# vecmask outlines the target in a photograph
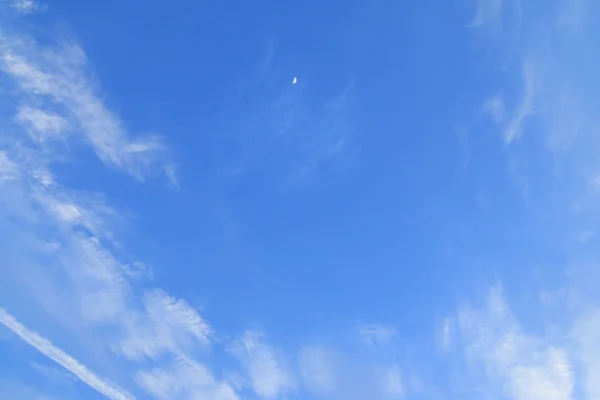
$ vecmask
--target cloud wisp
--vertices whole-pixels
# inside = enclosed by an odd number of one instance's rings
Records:
[[[135,399],[132,395],[115,385],[99,377],[93,372],[60,349],[55,346],[49,341],[35,332],[30,330],[22,324],[5,310],[0,307],[0,323],[5,326],[41,353],[54,361],[76,376],[83,382],[101,394],[112,400],[131,400]]]
[[[140,388],[157,397],[174,391],[165,389],[165,376],[175,374],[183,398],[194,396],[199,386],[198,377],[202,376],[208,399],[221,392],[224,398],[236,399],[235,392],[196,359],[198,351],[210,346],[211,328],[191,306],[161,290],[136,286],[130,266],[141,264],[122,253],[113,231],[115,222],[125,220],[118,210],[109,205],[104,194],[78,192],[62,185],[53,170],[56,165],[69,157],[68,146],[54,146],[58,142],[66,144],[79,142],[89,147],[107,167],[123,171],[141,181],[158,172],[164,173],[172,184],[176,183],[167,149],[157,137],[133,139],[126,131],[119,117],[106,106],[100,96],[99,84],[81,47],[73,41],[61,41],[56,45],[42,45],[28,35],[5,32],[0,33],[0,68],[4,74],[2,84],[11,89],[12,103],[2,112],[13,113],[11,129],[3,131],[0,143],[0,177],[3,226],[13,229],[11,243],[2,244],[22,249],[20,253],[37,255],[48,264],[22,264],[18,270],[23,277],[36,276],[35,280],[16,281],[20,286],[12,288],[30,305],[42,308],[50,318],[76,332],[84,347],[93,343],[113,363],[136,378]],[[29,344],[76,376],[85,383],[110,399],[133,399],[132,395],[101,378],[38,334],[28,329],[2,308],[1,322]],[[10,301],[12,293],[6,292],[0,296],[0,302]],[[14,232],[23,233],[35,240],[24,241]],[[8,265],[1,265],[2,273],[11,277]]]
[[[28,36],[11,35],[0,31],[0,69],[11,78],[21,91],[17,101],[35,101],[32,105],[22,104],[16,119],[26,127],[28,131],[40,138],[73,132],[90,146],[101,160],[109,166],[121,169],[141,180],[154,171],[165,173],[170,180],[174,179],[171,173],[172,167],[167,158],[167,149],[156,136],[136,139],[132,139],[125,130],[119,118],[107,108],[98,94],[97,79],[92,72],[83,49],[77,44],[71,41],[64,41],[51,48],[40,49],[38,44]],[[41,103],[45,109],[34,107],[35,103]]]

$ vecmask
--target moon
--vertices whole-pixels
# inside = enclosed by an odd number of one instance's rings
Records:
[[[297,77],[293,77],[292,84],[296,84],[297,82]]]

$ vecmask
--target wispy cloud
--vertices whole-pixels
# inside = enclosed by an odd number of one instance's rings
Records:
[[[504,132],[504,139],[506,144],[509,144],[521,135],[523,129],[523,125],[527,117],[533,113],[535,88],[534,85],[535,73],[533,68],[530,64],[525,63],[522,74],[523,84],[522,94],[521,100],[518,106],[514,111],[512,116]],[[499,114],[499,110],[494,110],[495,114]]]
[[[353,83],[348,84],[322,101],[316,102],[310,100],[310,79],[303,79],[293,86],[286,76],[286,85],[282,85],[283,80],[274,69],[272,59],[277,57],[276,50],[269,57],[269,73],[263,75],[251,93],[244,93],[244,100],[236,104],[219,123],[220,128],[216,142],[221,147],[214,151],[222,153],[226,161],[225,171],[232,176],[243,176],[250,171],[258,172],[279,186],[303,186],[343,162],[348,153],[356,144],[354,135],[357,129],[357,105]]]
[[[199,389],[200,364],[190,355],[209,345],[210,327],[191,306],[159,289],[134,288],[132,279],[138,275],[131,265],[143,265],[123,253],[112,229],[126,219],[99,193],[82,193],[62,185],[53,174],[54,163],[67,157],[63,147],[51,145],[56,140],[67,142],[78,140],[90,147],[107,166],[125,171],[141,181],[156,171],[162,171],[175,184],[174,169],[168,158],[167,149],[156,136],[132,140],[118,116],[108,109],[99,95],[99,87],[82,49],[71,40],[52,47],[41,46],[28,36],[1,33],[0,38],[0,67],[12,83],[14,106],[13,130],[3,132],[0,144],[0,179],[3,222],[36,240],[20,242],[17,238],[10,245],[20,246],[23,254],[36,254],[48,263],[41,268],[27,264],[21,266],[19,273],[37,278],[21,282],[14,289],[29,304],[42,307],[49,317],[69,329],[83,334],[77,337],[84,347],[91,344],[106,350],[116,364],[129,367],[130,376],[139,376],[137,382],[145,389],[159,381],[150,377],[156,370],[183,374],[183,369],[172,370],[172,361],[187,365],[188,375],[174,376],[183,395],[194,396]],[[90,386],[111,399],[129,399],[134,397],[98,376],[38,334],[29,330],[2,309],[1,322],[38,350],[74,374]],[[215,379],[212,390],[205,385],[208,398],[236,399],[230,386]],[[0,301],[10,301],[11,293],[2,293]],[[3,265],[4,276],[13,275],[8,265]],[[17,227],[12,220],[23,221]],[[152,274],[144,267],[144,274]]]
[[[46,10],[46,5],[40,2],[33,0],[12,0],[12,7],[18,11],[25,14],[29,14]]]
[[[438,342],[441,348],[447,351],[451,349],[453,345],[454,335],[454,326],[455,322],[454,318],[447,317],[443,319],[438,334],[439,335]]]
[[[573,367],[565,349],[558,347],[543,337],[526,333],[507,305],[500,287],[494,287],[489,292],[485,308],[481,310],[466,308],[459,311],[459,322],[467,359],[475,370],[481,368],[491,393],[499,391],[516,400],[547,400],[551,399],[562,400],[573,398],[574,382]]]
[[[129,136],[119,118],[107,108],[99,95],[97,79],[91,71],[86,55],[80,46],[73,42],[63,42],[52,48],[41,49],[34,40],[26,36],[11,36],[2,31],[0,35],[0,69],[11,77],[21,90],[18,101],[26,101],[32,97],[54,111],[42,110],[26,104],[21,106],[16,119],[28,126],[28,130],[35,132],[38,137],[57,136],[70,125],[75,132],[80,133],[85,142],[90,145],[100,159],[108,165],[124,170],[139,179],[156,170],[166,173],[169,179],[173,179],[172,168],[167,158],[167,149],[156,136],[133,139]]]
[[[383,383],[384,391],[392,398],[396,399],[400,399],[404,398],[406,393],[402,376],[402,372],[400,370],[397,366],[393,366],[388,368],[384,376],[385,376]]]
[[[505,113],[505,107],[504,102],[501,95],[496,95],[486,101],[484,105],[484,111],[490,115],[494,122],[499,123],[503,122]]]
[[[17,178],[18,167],[14,162],[9,159],[5,151],[0,151],[0,182],[4,181],[13,180]]]
[[[397,331],[395,327],[385,324],[367,324],[359,327],[358,331],[359,335],[364,342],[370,345],[378,347],[389,345],[397,335]]]
[[[596,339],[600,333],[600,313],[594,301],[577,289],[578,284],[571,282],[553,296],[553,302],[548,301],[546,295],[534,313],[556,315],[541,329],[532,330],[534,318],[524,310],[519,310],[522,318],[517,318],[500,285],[490,288],[484,305],[480,307],[465,306],[459,309],[456,316],[457,325],[455,332],[458,348],[462,353],[467,367],[462,384],[473,387],[480,396],[503,396],[516,400],[538,400],[596,399],[600,393],[596,377],[600,371],[600,348]],[[561,303],[570,304],[565,307]]]
[[[24,126],[26,130],[30,133],[33,139],[42,143],[43,143],[51,139],[60,139],[62,135],[66,132],[69,126],[68,120],[56,113],[42,110],[26,106],[22,106],[18,111],[15,119]]]
[[[476,12],[474,17],[470,24],[471,27],[493,26],[494,28],[498,28],[501,24],[505,5],[503,0],[476,0]]]
[[[44,338],[35,332],[30,330],[23,325],[5,310],[0,307],[0,323],[7,327],[22,339],[47,357],[51,359],[78,377],[81,381],[105,396],[112,400],[130,400],[135,398],[122,389],[99,377],[95,373],[55,346],[48,340]]]
[[[203,365],[186,358],[181,357],[175,360],[173,364],[167,367],[157,368],[147,371],[142,371],[137,374],[136,379],[139,385],[155,398],[160,400],[183,399],[208,400],[218,399],[221,400],[238,400],[238,396],[228,384],[217,381],[213,376],[209,368]]]
[[[116,350],[132,360],[140,360],[146,357],[151,358],[158,358],[167,353],[176,355],[185,354],[185,350],[199,346],[203,347],[209,345],[209,336],[212,331],[206,322],[185,301],[176,299],[161,290],[153,290],[145,294],[143,301],[145,308],[145,313],[133,313],[124,317],[125,335],[118,345]]]
[[[572,334],[576,343],[576,356],[580,363],[580,369],[582,376],[581,382],[584,389],[585,394],[588,399],[595,399],[600,397],[600,383],[598,379],[600,372],[600,344],[598,340],[600,336],[600,309],[596,308],[582,313],[577,319],[572,330]]]
[[[260,333],[255,331],[248,331],[244,335],[232,349],[233,353],[237,355],[246,369],[250,382],[250,386],[256,395],[264,399],[275,399],[288,394],[295,386],[285,360],[279,353],[266,343],[264,336]]]
[[[600,212],[597,203],[597,172],[600,168],[595,150],[598,146],[597,132],[598,118],[592,111],[597,103],[597,91],[589,87],[588,68],[580,55],[595,51],[585,37],[578,35],[587,30],[585,22],[593,15],[587,1],[560,1],[552,2],[550,8],[539,9],[532,3],[527,3],[527,14],[507,16],[504,11],[502,18],[504,26],[512,26],[517,34],[500,35],[492,46],[503,62],[497,68],[511,80],[520,81],[516,88],[508,84],[500,95],[486,101],[485,105],[504,138],[510,175],[518,168],[518,185],[525,181],[530,198],[528,218],[545,217],[527,225],[539,246],[553,254],[561,254],[564,264],[554,263],[543,270],[543,277],[527,286],[528,293],[538,290],[541,281],[547,282],[567,275],[569,281],[549,295],[545,293],[540,304],[519,308],[508,300],[520,297],[498,286],[491,289],[484,307],[465,307],[460,310],[452,330],[453,349],[463,348],[470,369],[468,375],[487,393],[500,393],[512,399],[594,399],[600,397],[600,388],[595,378],[600,372],[598,360],[600,350],[595,339],[599,333],[596,290],[587,288],[588,282],[597,280],[597,273],[586,265],[597,265],[598,253],[589,245],[595,242]],[[528,244],[512,249],[530,255]],[[504,113],[496,112],[499,98],[501,97]],[[543,315],[552,315],[547,321]],[[548,31],[553,37],[548,41]]]
[[[303,383],[308,390],[318,395],[325,396],[336,391],[336,361],[332,352],[320,347],[311,346],[301,349],[299,356],[299,367]]]

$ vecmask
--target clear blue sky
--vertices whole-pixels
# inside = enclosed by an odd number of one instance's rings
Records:
[[[0,398],[32,400],[73,399],[244,400],[482,399],[555,400],[600,398],[600,269],[597,231],[600,220],[600,77],[600,8],[592,0],[315,1],[149,1],[0,0]]]

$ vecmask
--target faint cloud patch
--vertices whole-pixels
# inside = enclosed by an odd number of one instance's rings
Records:
[[[535,90],[534,89],[534,78],[535,78],[533,66],[528,63],[524,63],[522,70],[522,76],[523,84],[520,103],[514,111],[513,110],[512,116],[504,132],[504,139],[506,144],[509,144],[521,135],[523,130],[523,125],[525,121],[534,111],[533,106]]]
[[[384,380],[383,385],[382,385],[391,398],[399,399],[404,398],[405,394],[405,390],[401,370],[396,366],[387,369]]]
[[[505,112],[505,108],[502,96],[499,94],[491,98],[486,101],[483,108],[486,113],[490,116],[495,123],[501,123],[504,119]]]
[[[295,386],[291,374],[286,366],[286,362],[282,354],[278,352],[266,343],[264,335],[255,331],[247,331],[241,339],[233,346],[231,350],[240,360],[245,367],[247,372],[251,388],[257,396],[263,399],[269,400],[287,396]]]
[[[45,11],[48,7],[46,5],[40,2],[33,0],[13,0],[12,7],[21,13],[28,14]]]
[[[580,33],[590,18],[590,5],[588,0],[563,0],[562,9],[558,17],[557,24],[558,28],[566,30],[570,35],[575,35]]]
[[[438,337],[438,342],[441,348],[445,351],[449,351],[452,349],[454,340],[455,321],[454,318],[447,317],[442,320],[439,330]]]
[[[323,348],[315,347],[306,347],[300,350],[299,359],[299,365],[302,378],[304,385],[312,392],[318,395],[324,396],[330,394],[336,390],[335,362],[333,353]]]
[[[497,27],[501,24],[504,5],[504,0],[476,0],[476,13],[469,25],[470,27],[474,27],[490,26]]]
[[[5,151],[0,151],[0,184],[4,181],[10,181],[18,179],[18,166],[10,159]]]
[[[248,92],[227,112],[227,116],[218,121],[217,148],[214,152],[222,156],[220,163],[226,174],[239,177],[249,174],[258,174],[266,180],[279,186],[300,186],[309,183],[322,174],[344,164],[349,149],[353,147],[358,120],[357,115],[358,104],[352,83],[347,84],[339,93],[325,97],[311,90],[308,79],[289,85],[289,80],[283,85],[283,79],[277,80],[266,76],[256,88]]]
[[[393,326],[385,324],[368,324],[359,327],[358,332],[360,337],[363,342],[371,346],[378,347],[382,347],[391,344],[396,337],[398,332]]]

